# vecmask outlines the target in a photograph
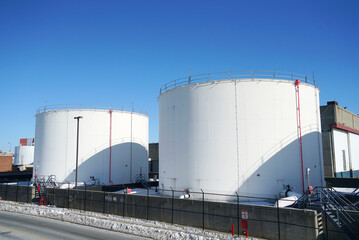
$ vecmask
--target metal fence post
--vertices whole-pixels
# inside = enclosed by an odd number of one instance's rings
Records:
[[[237,192],[236,191],[237,205],[237,224],[238,232],[238,236],[240,236],[240,228],[239,213],[239,196]]]
[[[5,180],[5,200],[8,200],[8,182],[7,178],[3,179]]]
[[[15,202],[19,201],[18,200],[18,183],[19,185],[18,179],[14,179],[17,181],[16,190]]]
[[[29,197],[29,180],[27,180],[27,185],[26,198],[26,203],[30,202],[28,201]]]
[[[172,192],[172,196],[171,207],[171,223],[174,224],[174,191],[172,187],[170,187]]]
[[[124,191],[123,202],[123,217],[125,217],[125,209],[126,195],[126,191]],[[125,188],[124,190],[126,190]]]
[[[8,184],[5,184],[5,200],[8,200]]]
[[[203,230],[204,232],[205,226],[205,218],[204,214],[205,210],[204,201],[204,193],[202,189],[201,188],[202,196],[202,216]]]
[[[122,209],[122,216],[125,217],[125,202],[126,194],[124,190],[123,194]]]
[[[53,190],[53,199],[52,203],[55,207],[55,198],[56,200],[55,193],[55,185],[54,183]]]
[[[146,219],[148,220],[149,219],[148,215],[149,213],[148,209],[149,205],[149,188],[147,188],[147,192],[146,205]]]
[[[70,202],[70,184],[68,181],[68,208],[70,208],[70,204],[69,206]]]
[[[277,218],[278,232],[278,239],[280,240],[280,217],[279,206],[279,202],[277,197],[276,195],[277,207]]]
[[[86,209],[87,205],[86,207],[87,201],[87,186],[86,182],[84,182],[85,186],[85,195],[84,199],[85,197],[84,202],[84,211],[86,211]]]
[[[106,194],[105,190],[103,193],[104,193],[103,198],[103,213],[105,213],[105,206],[106,208],[105,202],[106,198],[105,200]]]

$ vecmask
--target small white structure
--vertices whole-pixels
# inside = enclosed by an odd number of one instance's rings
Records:
[[[20,145],[15,147],[14,159],[13,164],[14,165],[21,171],[26,170],[27,167],[33,163],[34,159],[34,138],[22,138],[24,139],[20,139]]]
[[[29,165],[33,163],[34,159],[34,146],[16,146],[15,148],[14,161],[13,165],[18,165],[16,166],[25,165]]]
[[[35,150],[34,172],[39,178],[54,175],[57,182],[74,182],[76,173],[77,120],[74,117],[82,117],[79,121],[78,171],[78,182],[97,183],[102,185],[113,184],[129,183],[133,181],[137,174],[143,174],[148,172],[148,116],[130,111],[99,109],[58,109],[58,107],[51,108],[47,107],[40,110],[36,115]]]
[[[290,185],[293,191],[301,193],[308,188],[304,175],[304,169],[311,168],[310,183],[314,186],[324,186],[319,105],[319,89],[309,82],[305,76],[276,72],[249,72],[230,72],[226,73],[197,75],[174,81],[161,88],[159,99],[159,128],[160,188],[181,190],[186,189],[198,192],[233,194],[273,198],[283,189],[283,185]],[[301,83],[294,81],[301,78]]]
[[[350,178],[350,169],[353,173],[354,177],[359,177],[359,135],[357,130],[357,133],[349,132],[346,130],[344,130],[333,128],[332,132],[333,152],[333,159],[335,159],[335,163],[336,177],[345,177]]]

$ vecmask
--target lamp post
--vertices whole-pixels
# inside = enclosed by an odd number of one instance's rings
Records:
[[[10,146],[9,152],[11,152],[11,143],[9,141],[8,143]]]
[[[82,117],[83,116],[78,116],[73,118],[77,120],[77,139],[76,154],[76,166],[75,181],[75,188],[77,188],[78,178],[78,155],[79,139],[79,121]]]

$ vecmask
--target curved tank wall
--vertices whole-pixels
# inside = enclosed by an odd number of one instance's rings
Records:
[[[30,165],[34,160],[34,146],[16,146],[15,148],[14,161],[13,165]]]
[[[141,114],[132,112],[109,110],[94,110],[90,109],[78,110],[55,110],[47,111],[36,114],[35,146],[34,167],[34,177],[36,173],[40,177],[47,177],[51,175],[55,175],[58,182],[62,182],[66,181],[71,182],[75,182],[76,156],[77,122],[73,117],[82,116],[79,122],[78,176],[78,182],[95,182],[101,184],[114,184],[129,183],[133,181],[137,174],[147,174],[148,168],[148,116]]]
[[[301,193],[303,189],[301,163],[297,89],[294,81],[279,79],[256,79],[255,78],[213,81],[187,84],[163,91],[159,97],[159,128],[160,187],[166,189],[172,188],[177,190],[190,189],[191,191],[230,194],[238,194],[247,196],[274,197],[283,189],[283,185],[289,184],[293,190]],[[322,167],[321,133],[319,103],[319,89],[312,85],[301,82],[299,86],[303,159],[303,169],[310,168],[310,184],[314,186],[322,186],[324,182]]]

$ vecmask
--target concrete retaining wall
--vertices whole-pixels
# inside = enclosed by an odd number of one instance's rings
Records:
[[[241,224],[241,214],[242,210],[248,210],[248,231],[250,236],[271,239],[278,239],[278,232],[280,232],[280,239],[318,239],[317,218],[317,212],[313,210],[305,210],[286,208],[282,208],[278,209],[274,207],[229,203],[215,202],[184,199],[173,199],[169,197],[163,197],[134,195],[106,192],[62,189],[48,188],[47,193],[48,201],[52,201],[58,207],[66,207],[88,211],[107,213],[129,217],[140,218],[195,227],[224,232],[229,232],[233,224],[236,233],[242,233]],[[278,221],[281,223],[278,228]]]

